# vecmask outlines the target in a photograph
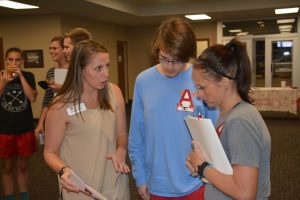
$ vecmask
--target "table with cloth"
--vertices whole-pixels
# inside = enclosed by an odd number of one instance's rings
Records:
[[[299,102],[300,92],[296,89],[298,88],[286,87],[254,87],[256,88],[252,88],[250,92],[250,96],[255,100],[254,104],[259,111],[273,111],[288,112],[297,115],[297,99]]]

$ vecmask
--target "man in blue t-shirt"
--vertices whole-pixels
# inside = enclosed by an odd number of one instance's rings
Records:
[[[153,53],[157,58],[159,63],[138,75],[135,84],[131,116],[128,150],[132,166],[133,175],[137,186],[139,195],[145,200],[159,200],[176,198],[176,200],[186,199],[193,200],[199,200],[203,199],[203,193],[204,189],[202,181],[198,178],[191,176],[185,164],[185,159],[191,149],[192,140],[183,118],[189,115],[196,116],[200,115],[212,119],[214,123],[218,116],[218,110],[214,109],[210,109],[204,105],[202,101],[196,98],[196,89],[191,79],[192,66],[190,62],[195,56],[196,52],[196,38],[189,24],[183,19],[174,17],[164,21],[157,30],[153,42]]]

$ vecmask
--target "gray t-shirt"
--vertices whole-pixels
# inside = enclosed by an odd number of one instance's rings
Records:
[[[216,127],[223,127],[223,128],[220,134],[220,140],[231,165],[238,164],[236,165],[253,166],[259,169],[258,185],[256,199],[259,200],[268,199],[270,192],[270,163],[271,141],[270,135],[265,123],[258,111],[254,106],[245,102],[241,102],[224,116],[220,117]],[[211,184],[207,184],[205,190],[205,200],[223,200],[232,199],[219,190]]]

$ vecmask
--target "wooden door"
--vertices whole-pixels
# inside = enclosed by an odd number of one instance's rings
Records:
[[[122,92],[124,97],[125,103],[128,103],[128,69],[127,46],[127,42],[123,41],[117,41],[117,54],[118,72],[118,84]]]
[[[4,55],[3,42],[3,38],[0,37],[0,70],[3,70],[5,68],[4,65]]]

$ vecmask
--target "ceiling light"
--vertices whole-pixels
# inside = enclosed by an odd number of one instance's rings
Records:
[[[240,29],[232,29],[228,31],[231,33],[235,33],[242,32],[242,30]]]
[[[295,7],[293,8],[289,8],[275,9],[275,14],[284,14],[293,13],[297,13],[299,11],[299,7]]]
[[[289,19],[281,19],[277,20],[277,24],[281,24],[290,23],[294,23],[295,21],[295,19],[293,18]]]
[[[211,19],[211,17],[205,14],[198,14],[196,15],[185,15],[185,17],[190,19],[193,20],[200,20]]]
[[[6,0],[0,0],[0,6],[3,7],[15,9],[31,9],[40,8],[37,6],[35,6],[27,4],[20,3],[12,1]]]
[[[243,36],[248,35],[249,32],[240,32],[235,35],[239,36]]]
[[[279,29],[292,29],[292,25],[281,25],[280,24]]]
[[[280,29],[280,32],[291,32],[291,29],[287,29],[289,28],[285,29]]]

